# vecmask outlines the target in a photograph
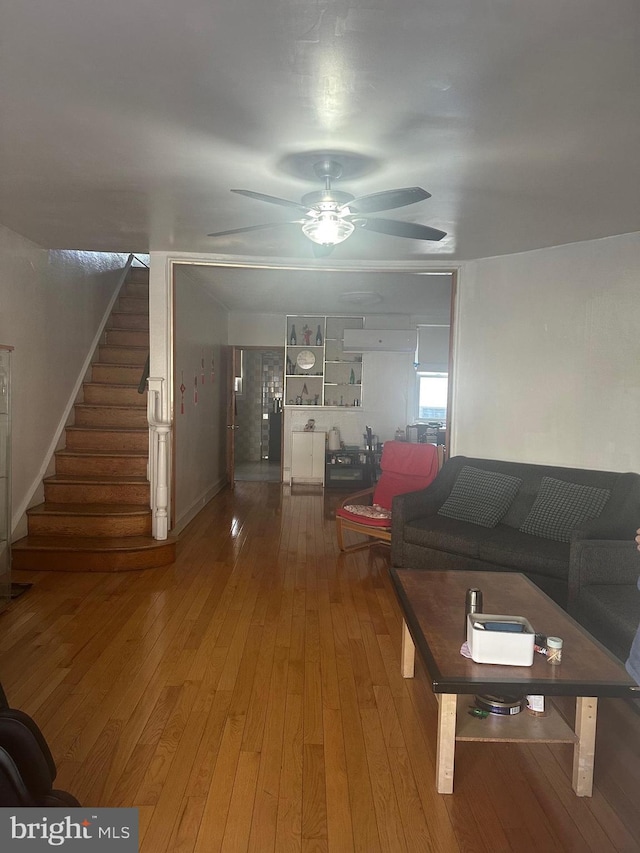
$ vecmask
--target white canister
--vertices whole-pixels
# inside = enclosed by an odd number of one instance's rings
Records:
[[[332,427],[328,432],[328,447],[329,451],[338,451],[341,449],[341,445],[339,429],[336,427]]]

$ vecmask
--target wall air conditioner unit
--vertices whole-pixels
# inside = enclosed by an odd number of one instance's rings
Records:
[[[344,329],[343,350],[347,352],[372,352],[376,351],[387,352],[408,352],[415,353],[417,345],[417,330],[385,330],[363,329]]]

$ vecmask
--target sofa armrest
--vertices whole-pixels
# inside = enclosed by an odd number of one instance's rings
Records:
[[[425,489],[396,496],[392,502],[391,525],[391,554],[392,566],[403,566],[402,558],[406,524],[416,519],[427,518],[435,514],[444,501],[441,491],[430,486]]]
[[[622,522],[608,514],[583,522],[581,526],[572,530],[571,540],[585,540],[633,541],[640,517],[640,507],[636,518],[632,524],[627,521]]]
[[[582,539],[574,538],[571,543],[568,583],[568,602],[570,612],[576,609],[582,588],[593,584],[624,585],[636,584],[640,575],[640,555],[633,540]]]
[[[420,518],[427,518],[436,514],[449,495],[460,470],[467,461],[467,457],[457,456],[446,461],[436,477],[430,485],[424,489],[399,495],[394,498],[392,503],[391,552],[392,566],[402,566],[401,557],[404,539],[404,530],[405,524]]]
[[[635,473],[624,473],[619,475],[616,483],[612,490],[610,498],[600,516],[585,522],[577,529],[573,531],[573,538],[582,539],[621,540],[633,540],[640,522],[640,477]]]

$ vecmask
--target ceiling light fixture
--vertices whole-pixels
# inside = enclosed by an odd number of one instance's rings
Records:
[[[445,232],[421,224],[399,220],[371,217],[367,214],[414,204],[430,197],[430,193],[418,186],[393,189],[356,197],[352,194],[332,189],[331,182],[342,177],[342,165],[327,156],[314,164],[315,175],[324,181],[324,189],[305,194],[299,202],[242,189],[232,189],[231,191],[251,198],[293,209],[303,214],[304,218],[275,223],[267,223],[209,233],[212,238],[271,228],[280,225],[301,225],[302,232],[310,241],[324,248],[313,252],[318,258],[328,255],[334,246],[348,239],[356,229],[393,236],[419,240],[439,241],[446,236]]]
[[[327,205],[330,209],[323,209],[312,219],[302,224],[302,230],[306,237],[315,243],[326,246],[336,245],[347,239],[355,231],[355,226],[351,221],[343,219],[335,210],[335,205]]]

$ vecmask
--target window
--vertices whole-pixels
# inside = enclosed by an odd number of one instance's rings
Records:
[[[444,373],[420,372],[416,375],[418,379],[418,411],[417,415],[419,420],[437,421],[446,422],[447,412],[448,374]]]

